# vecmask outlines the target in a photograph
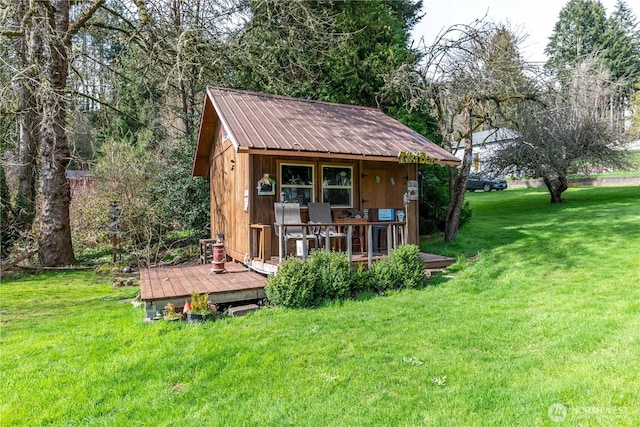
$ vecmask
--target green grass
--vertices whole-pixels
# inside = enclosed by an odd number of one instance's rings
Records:
[[[447,278],[434,279],[434,286],[306,310],[265,309],[250,316],[199,325],[157,323],[142,324],[143,311],[117,302],[132,290],[111,289],[108,278],[85,272],[46,274],[3,281],[0,290],[1,329],[0,346],[0,425],[347,425],[399,425],[506,426],[557,425],[548,417],[549,406],[560,402],[568,410],[564,425],[640,425],[640,219],[640,187],[605,188],[569,189],[565,204],[552,206],[544,189],[467,194],[475,213],[454,244],[430,243],[425,250],[460,257]]]

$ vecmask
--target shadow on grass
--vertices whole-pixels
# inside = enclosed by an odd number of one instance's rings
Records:
[[[565,194],[566,201],[561,204],[550,204],[546,192],[539,189],[520,189],[497,193],[469,193],[467,197],[473,210],[472,221],[459,231],[458,237],[449,245],[441,241],[423,243],[420,248],[427,252],[448,256],[469,259],[479,254],[490,257],[504,255],[510,252],[517,252],[519,257],[548,268],[570,268],[583,264],[585,259],[597,260],[602,252],[612,250],[627,238],[640,235],[640,187],[597,187],[589,188],[570,189]]]

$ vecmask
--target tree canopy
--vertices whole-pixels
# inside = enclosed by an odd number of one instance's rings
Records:
[[[415,62],[416,53],[407,47],[411,28],[415,25],[421,2],[409,0],[395,1],[372,0],[365,2],[344,1],[330,2],[321,1],[307,2],[305,12],[297,10],[300,4],[276,1],[251,1],[251,18],[246,26],[240,39],[240,45],[247,53],[235,86],[247,89],[332,102],[380,107],[379,93],[384,83],[383,76],[403,64]]]
[[[626,93],[632,90],[636,81],[640,78],[640,35],[635,17],[629,8],[623,0],[618,0],[615,9],[608,18],[604,7],[598,0],[571,0],[562,8],[545,51],[549,57],[546,66],[558,74],[576,65],[589,56],[597,55],[605,66],[610,70],[612,78],[616,80],[625,79],[626,83],[624,87]]]
[[[71,165],[91,165],[92,170],[115,182],[101,186],[103,204],[119,198],[127,212],[145,212],[149,227],[158,226],[155,235],[134,229],[135,221],[130,223],[131,240],[144,245],[170,227],[202,229],[209,213],[205,180],[190,179],[191,162],[205,85],[216,85],[338,102],[381,107],[406,121],[417,119],[400,105],[379,100],[384,74],[417,56],[407,45],[410,31],[417,21],[421,0],[328,1],[230,0],[177,2],[158,0],[128,2],[119,0],[25,2],[21,0],[8,3],[2,17],[2,62],[0,66],[2,109],[0,131],[15,143],[3,144],[3,155],[16,160],[6,178],[13,195],[12,201],[3,189],[3,214],[27,234],[37,224],[41,259],[45,265],[62,265],[73,261],[74,255],[69,228],[69,191],[64,172]],[[95,222],[106,205],[86,210],[85,220]],[[133,201],[133,197],[145,198],[144,203]],[[143,178],[153,172],[154,180]],[[135,181],[137,191],[129,191]]]

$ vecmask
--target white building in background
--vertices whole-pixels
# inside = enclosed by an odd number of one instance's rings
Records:
[[[507,128],[497,128],[480,131],[473,133],[472,137],[473,151],[473,162],[471,172],[484,172],[487,170],[483,167],[496,150],[505,144],[516,142],[519,137],[518,132]],[[585,169],[577,170],[580,174],[587,174],[607,172],[611,169],[595,166]],[[454,145],[452,148],[452,153],[462,160],[464,149],[464,144],[459,144],[458,150]],[[640,151],[640,140],[630,142],[625,149],[632,151]],[[523,174],[515,174],[520,176]]]
[[[483,166],[497,148],[506,143],[514,142],[519,138],[519,134],[515,131],[507,128],[494,128],[472,133],[473,157],[472,172],[483,172]],[[452,147],[453,154],[462,159],[464,147],[461,143],[456,151],[456,147]]]

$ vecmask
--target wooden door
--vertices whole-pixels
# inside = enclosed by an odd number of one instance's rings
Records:
[[[365,164],[363,166],[361,186],[361,205],[363,209],[384,208],[392,208],[399,209],[403,207],[403,195],[407,190],[408,180],[405,168],[393,163],[374,163],[369,165]]]

